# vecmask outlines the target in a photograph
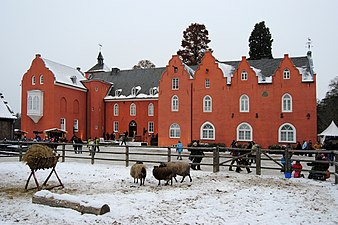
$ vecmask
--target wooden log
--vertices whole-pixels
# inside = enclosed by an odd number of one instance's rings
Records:
[[[107,204],[103,204],[96,202],[91,202],[83,200],[82,200],[78,197],[67,194],[56,194],[46,190],[41,190],[43,191],[39,191],[34,194],[32,199],[32,203],[46,205],[53,207],[71,208],[72,209],[78,211],[82,214],[86,213],[90,214],[101,215],[110,212],[110,208]]]

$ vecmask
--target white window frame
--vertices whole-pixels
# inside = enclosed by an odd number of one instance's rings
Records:
[[[171,104],[171,111],[175,112],[179,111],[179,100],[178,96],[174,95],[173,97],[172,95]]]
[[[121,93],[121,89],[117,89],[116,91],[115,89],[115,97],[119,97]]]
[[[173,78],[172,81],[172,90],[178,90],[179,88],[179,78]]]
[[[132,103],[130,106],[130,116],[136,116],[136,107],[135,103]]]
[[[175,123],[171,124],[171,125],[169,129],[169,137],[172,138],[180,138],[180,128],[179,124]]]
[[[74,123],[73,128],[74,126],[74,132],[78,132],[79,128],[79,124],[78,119],[74,119]]]
[[[27,92],[27,115],[42,116],[43,114],[43,92],[40,90],[32,90]]]
[[[40,78],[40,84],[44,84],[44,77],[41,73]]]
[[[154,104],[153,103],[149,103],[148,106],[148,116],[154,116]]]
[[[248,96],[245,94],[244,94],[240,96],[240,103],[239,101],[240,107],[240,112],[249,112],[250,107],[250,103],[249,96]]]
[[[210,88],[210,79],[206,78],[208,79],[205,79],[205,88]]]
[[[215,140],[216,132],[215,128],[213,124],[207,121],[203,124],[202,125],[200,128],[200,139],[203,140]],[[206,127],[207,126],[209,127]]]
[[[114,110],[113,108],[114,114],[114,116],[118,116],[119,114],[119,106],[116,102],[114,105]]]
[[[36,83],[36,79],[35,75],[33,76],[32,77],[32,85],[35,85]]]
[[[278,130],[278,141],[284,143],[296,143],[296,129],[292,124],[288,123],[285,123],[281,125]],[[286,127],[287,128],[292,128],[290,129],[282,129]]]
[[[60,129],[64,131],[66,131],[66,118],[61,118],[60,121]]]
[[[137,90],[134,86],[131,91],[131,95],[134,96],[136,96]]]
[[[252,141],[253,133],[253,131],[251,125],[245,122],[244,122],[240,124],[239,124],[237,128],[237,141]]]
[[[244,69],[241,73],[241,80],[248,80],[248,74]]]
[[[149,121],[148,124],[148,133],[154,133],[154,122],[153,121]]]
[[[206,95],[203,99],[203,112],[212,112],[212,97],[208,95]]]
[[[290,94],[286,93],[282,96],[282,112],[292,112],[292,96]]]
[[[114,121],[113,128],[114,132],[118,132],[119,130],[119,122],[118,121]]]
[[[291,74],[289,69],[285,69],[283,72],[283,79],[290,79],[291,78]]]

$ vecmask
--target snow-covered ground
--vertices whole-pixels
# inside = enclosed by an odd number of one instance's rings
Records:
[[[332,179],[328,181],[318,181],[301,178],[286,179],[278,172],[274,175],[239,174],[225,170],[215,174],[208,170],[196,171],[191,171],[193,181],[189,182],[188,178],[182,183],[173,182],[173,186],[164,186],[163,180],[160,187],[152,174],[152,166],[148,165],[147,176],[145,186],[138,186],[129,175],[130,168],[122,165],[114,165],[108,162],[92,165],[88,163],[72,162],[58,163],[57,171],[65,187],[64,189],[56,188],[50,191],[60,194],[66,193],[89,202],[94,201],[109,205],[110,212],[99,216],[88,214],[83,214],[71,209],[51,207],[32,203],[32,197],[36,190],[25,191],[24,186],[30,172],[28,166],[21,162],[0,162],[0,169],[1,180],[0,185],[0,224],[127,224],[273,224],[338,224],[338,186],[333,184]],[[36,175],[40,182],[47,176],[50,170],[39,170]],[[58,184],[54,174],[48,184]],[[30,180],[30,187],[34,186],[34,181]]]

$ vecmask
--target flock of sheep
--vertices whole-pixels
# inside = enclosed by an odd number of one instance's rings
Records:
[[[159,181],[158,185],[160,185],[161,180],[162,180],[166,181],[166,185],[168,185],[170,180],[172,186],[172,179],[174,178],[177,183],[176,175],[177,176],[178,175],[183,177],[181,181],[181,183],[183,182],[186,176],[189,176],[190,180],[192,183],[192,179],[190,175],[190,164],[185,162],[168,162],[166,163],[162,163],[158,166],[154,166],[153,170],[152,172],[154,177]],[[147,173],[146,166],[141,162],[137,162],[131,167],[130,171],[130,175],[134,178],[134,183],[138,183],[138,180],[140,180],[140,186],[144,185],[144,183]]]

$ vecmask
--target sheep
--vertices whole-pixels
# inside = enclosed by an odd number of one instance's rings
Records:
[[[142,163],[144,162],[137,162],[131,167],[130,171],[130,175],[134,178],[134,183],[138,183],[138,179],[140,179],[140,186],[144,185],[144,183],[146,176],[147,172],[146,171],[146,166]]]
[[[167,167],[171,168],[175,171],[175,175],[174,178],[177,183],[176,175],[183,176],[181,183],[183,182],[186,176],[189,176],[190,180],[191,183],[192,181],[192,179],[190,175],[190,164],[185,162],[167,162],[169,163],[165,163]]]
[[[160,185],[160,181],[163,180],[167,181],[166,185],[168,185],[170,180],[172,186],[172,179],[175,175],[175,171],[171,168],[166,166],[167,165],[162,164],[158,166],[154,166],[153,171],[153,176],[159,181],[158,185]]]

